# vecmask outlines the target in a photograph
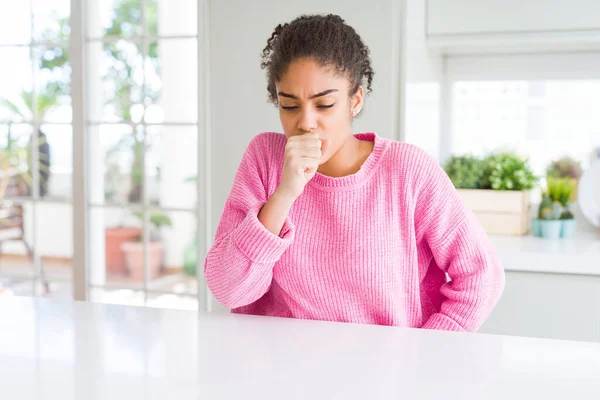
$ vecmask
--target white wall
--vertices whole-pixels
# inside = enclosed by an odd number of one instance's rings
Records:
[[[362,1],[310,0],[298,2],[280,2],[261,0],[246,2],[231,0],[210,0],[210,54],[211,96],[210,100],[212,133],[213,207],[212,211],[213,231],[219,219],[235,173],[244,150],[253,136],[264,131],[281,131],[278,113],[274,106],[267,103],[266,81],[264,72],[260,68],[260,54],[276,25],[290,20],[301,14],[316,13],[337,13],[356,29],[371,50],[375,74],[375,80],[372,95],[367,98],[363,113],[354,126],[356,131],[374,130],[383,137],[396,137],[399,118],[397,110],[399,97],[398,89],[400,46],[400,38],[398,32],[402,1],[379,0],[369,3]]]
[[[232,0],[214,0],[210,3],[210,91],[212,158],[212,231],[208,235],[213,236],[236,171],[246,146],[254,136],[263,131],[281,131],[278,113],[275,107],[267,101],[266,78],[260,67],[260,54],[277,23],[287,22],[302,14],[321,13],[331,13],[338,14],[357,30],[370,49],[375,73],[373,92],[367,99],[363,111],[355,124],[355,131],[375,131],[382,137],[399,138],[400,78],[402,72],[400,62],[402,46],[400,21],[404,2],[391,0],[376,0],[370,3],[362,1],[310,0],[299,2],[280,2],[261,0],[243,2]],[[220,308],[213,299],[216,310]]]
[[[404,140],[409,143],[415,144],[436,157],[440,158],[440,120],[441,86],[443,74],[443,60],[440,55],[430,52],[427,48],[425,30],[425,0],[406,0],[406,53],[405,57],[406,81]]]
[[[428,16],[429,34],[436,35],[482,34],[515,33],[516,34],[557,31],[568,32],[600,29],[600,3],[595,0],[454,0],[428,0]]]

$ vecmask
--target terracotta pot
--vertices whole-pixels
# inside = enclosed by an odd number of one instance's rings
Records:
[[[144,266],[143,243],[139,242],[126,242],[121,245],[121,248],[125,256],[127,269],[131,278],[136,281],[144,281]],[[154,279],[159,277],[161,268],[163,262],[164,246],[162,242],[155,241],[148,243],[148,257],[149,279]]]
[[[142,235],[142,229],[133,227],[122,227],[120,228],[109,228],[105,230],[105,249],[106,269],[107,273],[123,275],[127,274],[127,267],[125,257],[121,248],[122,244]]]

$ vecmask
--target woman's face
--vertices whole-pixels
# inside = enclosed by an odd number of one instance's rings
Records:
[[[354,96],[349,96],[349,80],[344,76],[340,76],[332,69],[320,66],[311,59],[301,59],[292,63],[286,72],[276,84],[280,117],[284,132],[287,137],[313,132],[329,142],[322,157],[321,163],[325,163],[331,156],[337,152],[352,133],[351,123],[354,110],[358,112],[362,106],[363,94],[362,86]]]

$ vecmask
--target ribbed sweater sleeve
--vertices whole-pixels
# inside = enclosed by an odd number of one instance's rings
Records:
[[[272,268],[292,242],[295,230],[291,220],[287,219],[279,236],[274,235],[264,227],[258,219],[258,214],[268,199],[267,179],[270,167],[265,156],[269,148],[264,134],[254,138],[246,150],[235,177],[231,192],[226,202],[216,233],[214,243],[207,255],[204,266],[204,273],[207,285],[214,296],[224,306],[230,308],[242,307],[258,300],[269,290],[273,276]]]
[[[466,331],[476,331],[489,315],[501,296],[505,282],[504,270],[497,254],[487,235],[473,213],[464,205],[452,183],[435,159],[423,152],[415,152],[414,165],[418,170],[418,191],[415,209],[415,223],[417,243],[421,251],[432,256],[432,267],[440,267],[451,279],[440,287],[443,298],[440,311],[435,313],[424,323],[423,328],[441,330]]]

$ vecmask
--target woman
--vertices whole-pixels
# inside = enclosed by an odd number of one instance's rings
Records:
[[[205,260],[205,279],[216,300],[238,313],[473,332],[483,323],[498,300],[504,287],[504,273],[497,256],[481,226],[462,203],[450,181],[434,159],[415,146],[384,139],[373,133],[352,134],[352,121],[363,108],[365,92],[370,92],[373,78],[369,51],[357,33],[337,15],[300,17],[275,29],[263,52],[262,68],[267,70],[269,99],[278,107],[284,134],[262,133],[251,141],[240,165],[211,248]]]

